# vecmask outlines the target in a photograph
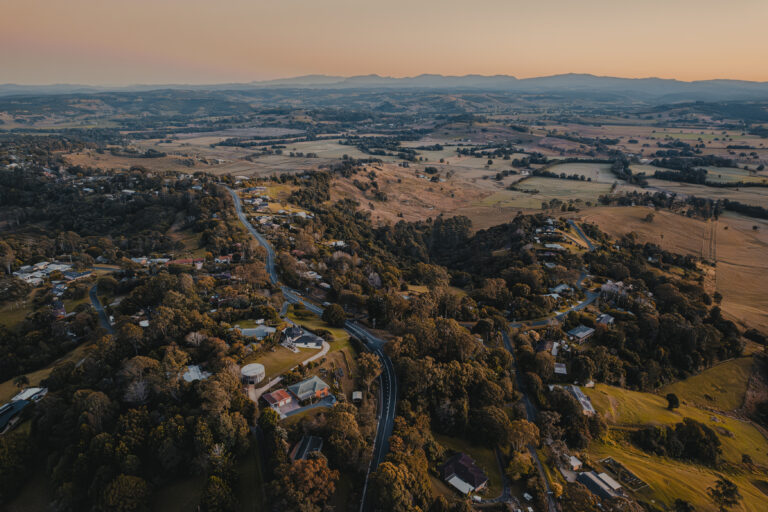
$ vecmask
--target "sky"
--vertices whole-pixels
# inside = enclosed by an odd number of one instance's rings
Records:
[[[521,78],[575,72],[609,76],[674,78],[685,80],[723,78],[768,81],[768,36],[764,28],[768,13],[767,0],[345,0],[0,0],[0,83],[38,84],[69,83],[104,85],[245,82],[310,74],[410,76],[426,73],[453,75],[476,74],[507,74]]]

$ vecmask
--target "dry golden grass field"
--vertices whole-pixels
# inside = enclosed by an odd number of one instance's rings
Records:
[[[636,232],[640,240],[660,244],[665,250],[692,255],[716,262],[715,273],[717,290],[723,295],[722,308],[729,317],[747,327],[768,329],[768,239],[768,221],[750,218],[726,212],[718,221],[706,221],[690,218],[666,211],[657,211],[652,223],[642,220],[654,209],[639,206],[635,207],[601,207],[584,210],[579,215],[587,221],[595,223],[603,230],[615,237],[631,232]]]

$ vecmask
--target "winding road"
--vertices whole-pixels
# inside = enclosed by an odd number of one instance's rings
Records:
[[[110,323],[106,313],[103,308],[97,295],[97,286],[93,285],[89,291],[90,300],[99,317],[100,325],[110,334],[114,334],[114,328]]]
[[[362,341],[371,352],[377,355],[381,364],[382,372],[379,378],[380,382],[379,413],[373,449],[373,455],[367,472],[361,500],[361,511],[366,506],[368,478],[371,472],[375,470],[389,451],[389,439],[393,430],[397,396],[397,381],[394,367],[390,359],[383,350],[386,341],[375,336],[355,322],[347,321],[345,325],[345,330]],[[275,252],[269,241],[251,225],[242,207],[242,203],[238,195],[233,189],[226,187],[232,197],[237,215],[239,219],[249,232],[266,251],[266,266],[270,280],[273,285],[279,285],[279,280],[275,263]],[[287,286],[280,285],[281,290],[287,302],[295,304],[299,303],[316,315],[321,316],[323,312],[323,308],[303,298],[299,292]]]

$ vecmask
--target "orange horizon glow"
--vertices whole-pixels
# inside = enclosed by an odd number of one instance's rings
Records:
[[[0,83],[46,84],[69,83],[104,85],[243,82],[315,74],[347,76],[372,74],[399,77],[428,73],[450,75],[510,75],[522,78],[568,73],[589,73],[602,76],[674,78],[685,81],[724,78],[768,82],[768,41],[763,32],[764,20],[768,19],[768,3],[763,0],[734,0],[728,3],[711,0],[580,0],[540,0],[536,3],[513,0],[313,0],[67,0],[3,0],[0,9]]]

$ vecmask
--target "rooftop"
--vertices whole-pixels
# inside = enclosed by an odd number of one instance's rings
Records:
[[[468,455],[464,453],[458,453],[449,458],[441,468],[443,478],[449,483],[462,492],[467,493],[485,484],[489,480],[481,468],[477,466],[474,460]]]
[[[303,400],[315,394],[321,390],[329,387],[326,383],[316,376],[309,377],[310,378],[295,384],[288,387],[288,390],[300,400]]]

